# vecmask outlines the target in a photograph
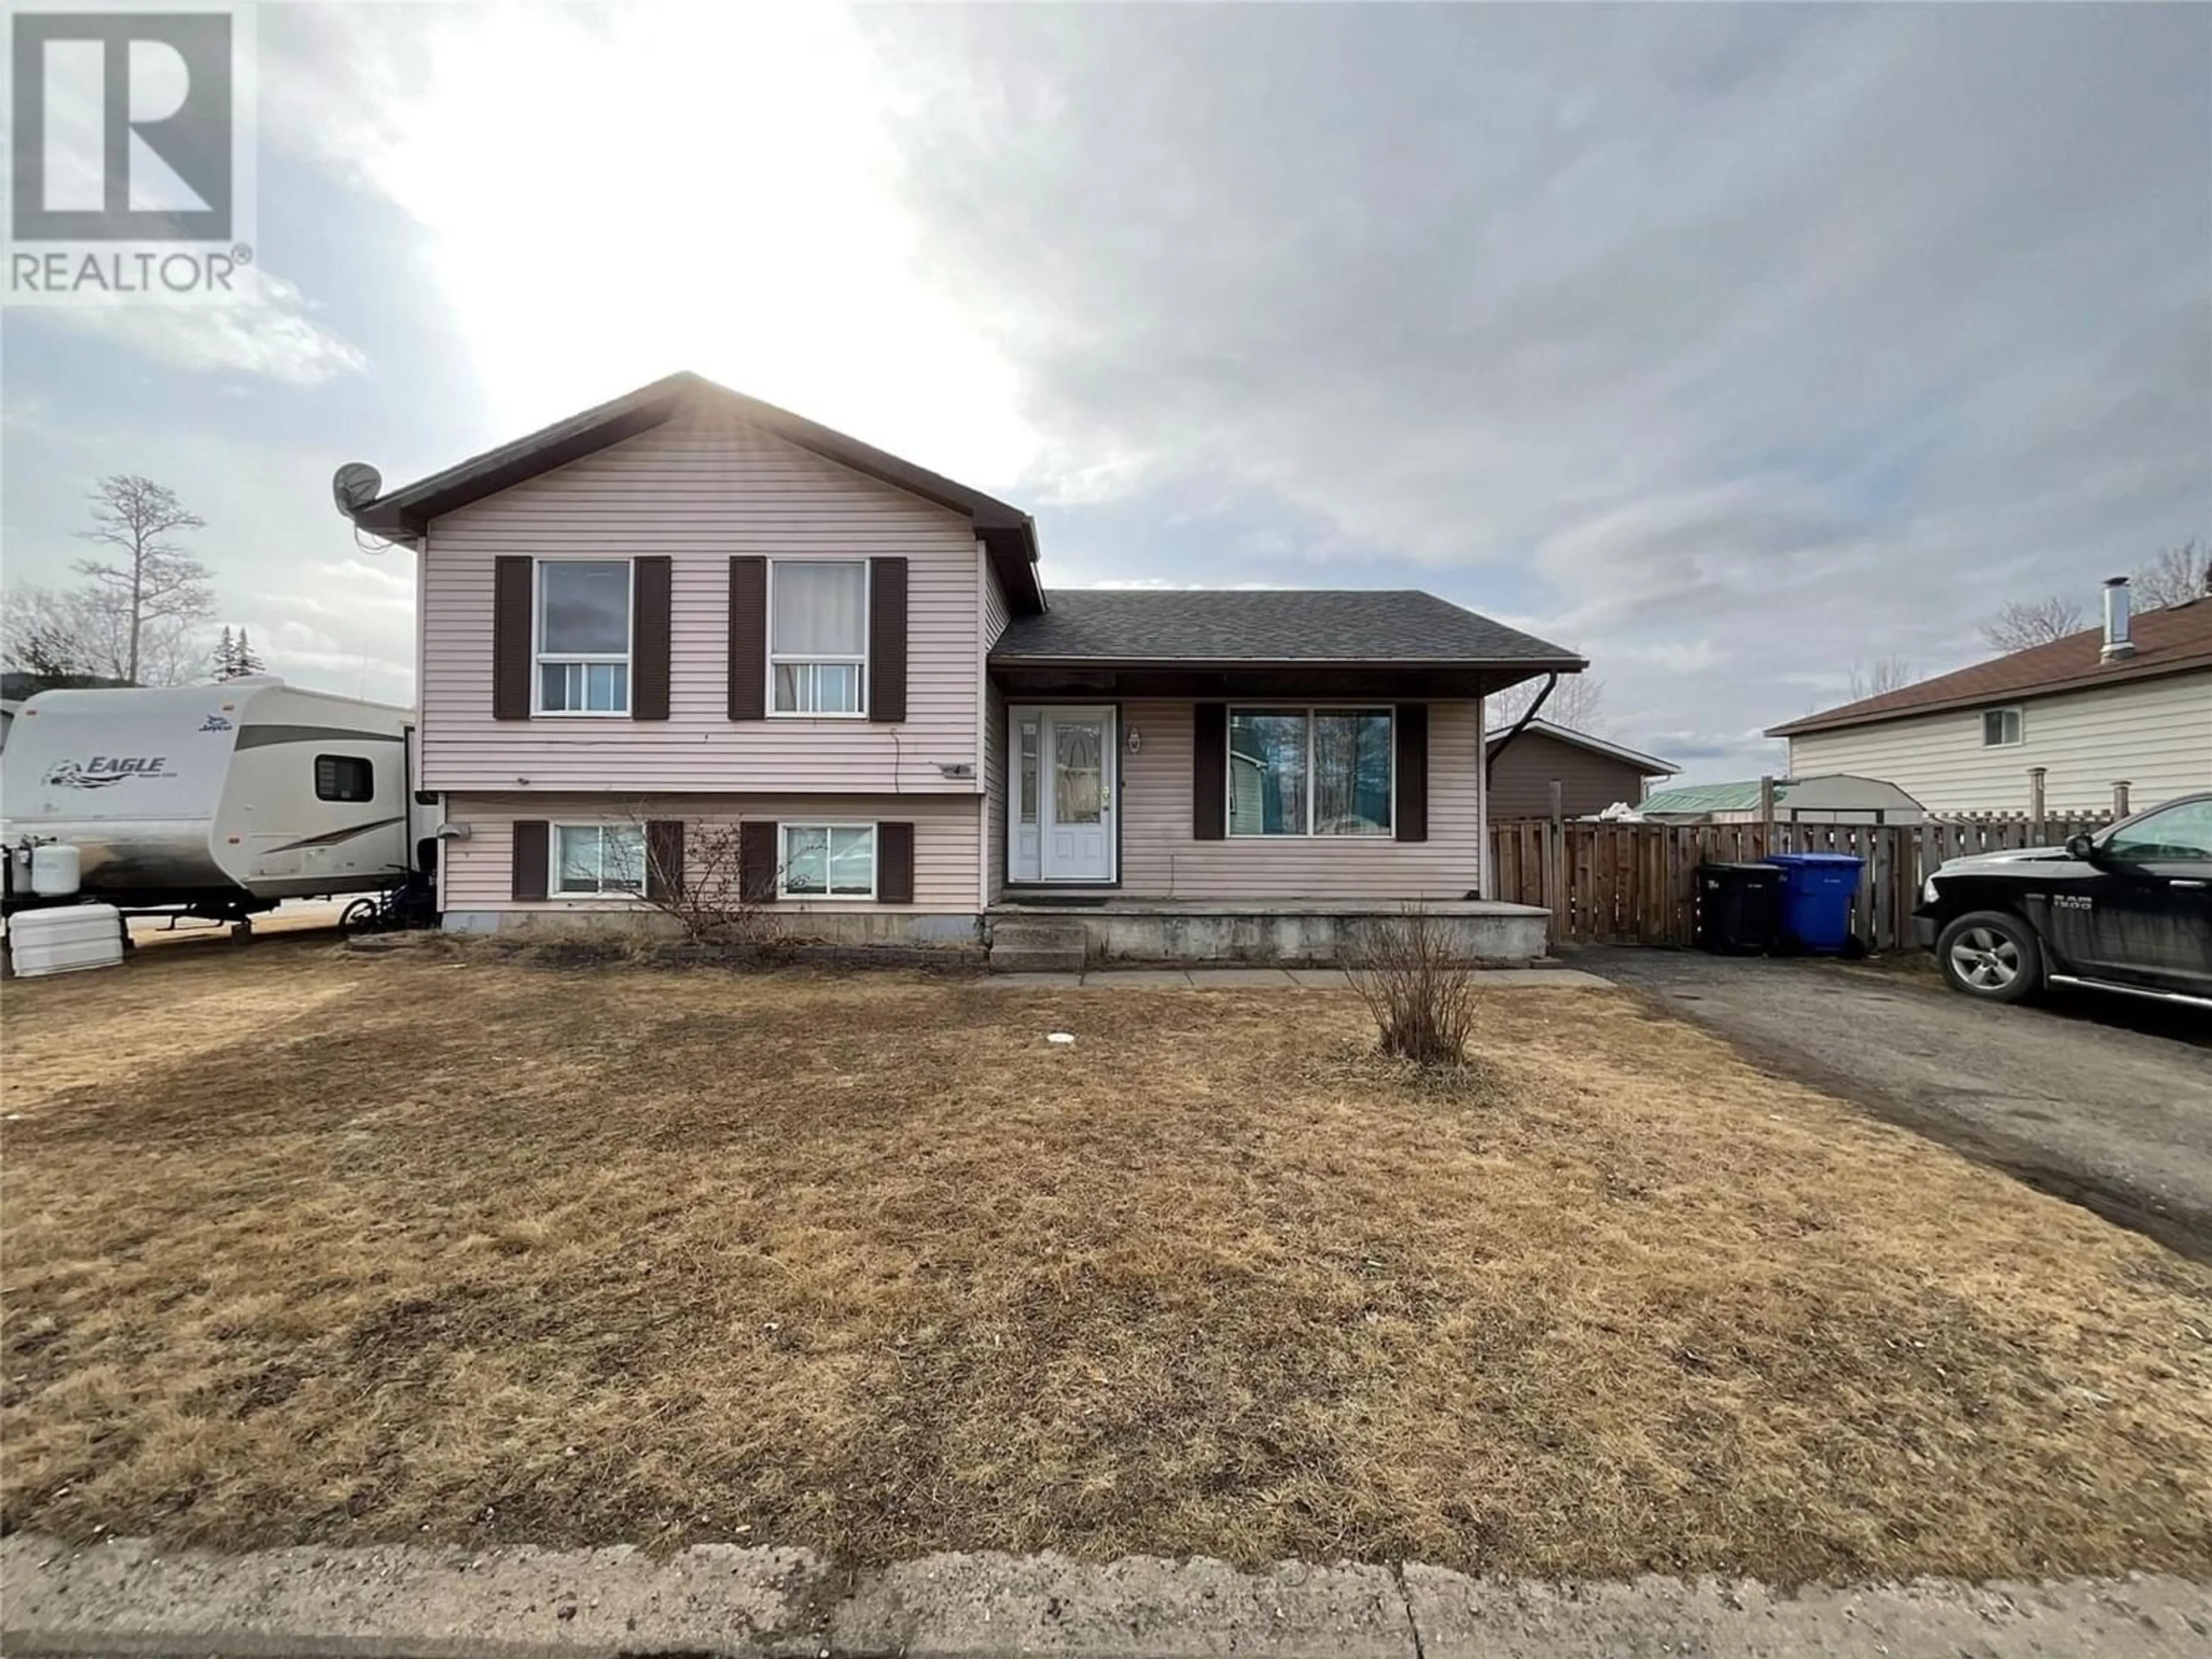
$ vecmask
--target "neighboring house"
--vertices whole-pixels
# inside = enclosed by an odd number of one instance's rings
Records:
[[[1893,784],[1881,780],[1840,773],[1810,777],[1778,779],[1773,782],[1772,818],[1777,822],[1808,823],[1918,825],[1925,817],[1921,804]],[[1761,782],[1754,781],[1686,786],[1653,793],[1641,804],[1640,815],[1648,820],[1681,824],[1756,823],[1761,819]]]
[[[1791,772],[1845,770],[1891,780],[1936,813],[2027,812],[2033,805],[2031,771],[2041,769],[2044,809],[2055,814],[2111,809],[2121,783],[2136,808],[2212,785],[2212,596],[2130,617],[2126,583],[2106,584],[2106,624],[1897,690],[1773,727],[1766,735],[1789,738]]]
[[[799,417],[682,374],[356,507],[357,525],[416,550],[420,586],[421,787],[441,797],[447,827],[441,899],[450,927],[483,930],[549,915],[634,908],[647,837],[672,854],[702,823],[738,824],[748,890],[815,933],[874,939],[969,939],[994,905],[1024,898],[1235,906],[1466,898],[1481,887],[1484,834],[1482,697],[1528,678],[1584,668],[1575,654],[1420,592],[1044,591],[1034,526],[1026,513]]]
[[[1616,804],[1639,805],[1651,779],[1674,775],[1680,769],[1668,762],[1540,718],[1530,720],[1516,738],[1509,723],[1488,735],[1490,815],[1492,821],[1549,817],[1553,810],[1552,784],[1560,784],[1559,811],[1568,818],[1593,816]]]

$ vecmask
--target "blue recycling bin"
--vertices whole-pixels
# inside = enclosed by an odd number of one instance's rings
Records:
[[[1778,934],[1782,945],[1814,954],[1842,954],[1850,945],[1850,910],[1864,863],[1859,856],[1844,854],[1813,852],[1771,854],[1764,861],[1782,869]]]

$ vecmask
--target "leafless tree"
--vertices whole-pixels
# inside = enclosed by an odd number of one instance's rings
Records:
[[[149,665],[149,629],[160,635],[189,633],[212,613],[211,572],[173,539],[178,532],[205,528],[205,521],[183,507],[171,490],[140,475],[113,475],[101,480],[91,496],[93,528],[77,532],[81,538],[116,550],[112,559],[82,558],[75,565],[112,619],[103,631],[113,638],[109,648],[118,676],[133,684],[171,683],[144,672]],[[198,666],[196,651],[187,675]]]
[[[74,676],[128,683],[128,629],[125,611],[96,587],[59,591],[32,585],[9,586],[0,610],[0,653],[9,668],[52,678]],[[206,656],[196,625],[181,617],[146,620],[140,630],[138,684],[180,685],[203,677]]]
[[[1856,661],[1850,665],[1847,684],[1847,702],[1854,702],[1894,691],[1914,683],[1918,678],[1908,659],[1892,656],[1876,659],[1869,669]]]
[[[1364,924],[1347,953],[1348,976],[1377,1023],[1380,1047],[1384,1054],[1426,1065],[1462,1065],[1475,1015],[1476,994],[1470,969],[1443,920],[1415,903],[1396,916]]]
[[[2037,601],[2012,601],[1981,625],[1984,640],[1995,650],[2008,653],[2045,644],[2077,632],[2085,625],[2080,606],[2056,593]]]
[[[2165,549],[2132,576],[2130,587],[2134,607],[2145,611],[2166,608],[2212,596],[2212,548],[2194,538],[2185,544]]]
[[[56,682],[99,672],[96,659],[85,637],[82,619],[70,597],[39,586],[19,585],[9,587],[0,605],[0,654],[9,670]]]
[[[676,922],[688,944],[771,946],[782,939],[779,920],[753,893],[763,888],[772,895],[774,881],[747,883],[741,860],[742,834],[738,823],[710,820],[683,823],[679,839],[655,830],[656,817],[641,805],[628,814],[644,850],[639,897]]]
[[[1595,735],[1601,731],[1605,682],[1585,674],[1562,675],[1538,712],[1538,719]],[[1537,678],[1489,696],[1486,703],[1486,724],[1490,731],[1502,730],[1521,719],[1543,688],[1544,680]]]

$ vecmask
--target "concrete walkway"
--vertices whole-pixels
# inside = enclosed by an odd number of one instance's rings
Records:
[[[1478,1579],[1431,1567],[1285,1565],[1249,1574],[1214,1561],[1136,1558],[1092,1565],[1051,1556],[945,1555],[854,1575],[802,1551],[709,1546],[656,1559],[626,1547],[587,1551],[299,1548],[229,1558],[123,1540],[75,1550],[30,1535],[0,1540],[0,1650],[8,1655],[201,1656],[220,1659],[584,1659],[587,1656],[989,1659],[1057,1655],[1067,1659],[1582,1659],[1583,1656],[1695,1654],[1742,1659],[1852,1659],[1938,1654],[1966,1659],[2096,1654],[2101,1659],[2181,1659],[2212,1647],[2212,1587],[2167,1577],[1972,1587],[1948,1582],[1778,1592],[1753,1581],[1644,1579],[1630,1583],[1563,1584]]]
[[[1018,973],[990,975],[982,983],[1000,989],[1194,988],[1206,989],[1305,988],[1349,989],[1351,982],[1345,970],[1322,969],[1165,967],[1089,970],[1082,973]],[[1470,977],[1482,986],[1583,989],[1605,987],[1610,982],[1595,974],[1564,968],[1474,969]]]

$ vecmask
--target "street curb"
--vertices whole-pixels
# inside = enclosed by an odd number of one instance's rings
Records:
[[[21,1534],[0,1540],[0,1650],[14,1659],[52,1656],[186,1659],[1558,1659],[1610,1653],[1723,1653],[1735,1659],[1861,1659],[1936,1652],[1978,1659],[2094,1653],[2102,1659],[2197,1659],[2212,1646],[2212,1584],[2154,1574],[2039,1584],[1941,1581],[1778,1591],[1751,1580],[1643,1578],[1628,1583],[1556,1583],[1477,1578],[1434,1567],[1285,1563],[1250,1573],[1215,1560],[1136,1557],[1096,1564],[1052,1555],[945,1554],[851,1575],[802,1550],[704,1546],[657,1558],[635,1549],[292,1548],[233,1557],[123,1540],[82,1548]]]

